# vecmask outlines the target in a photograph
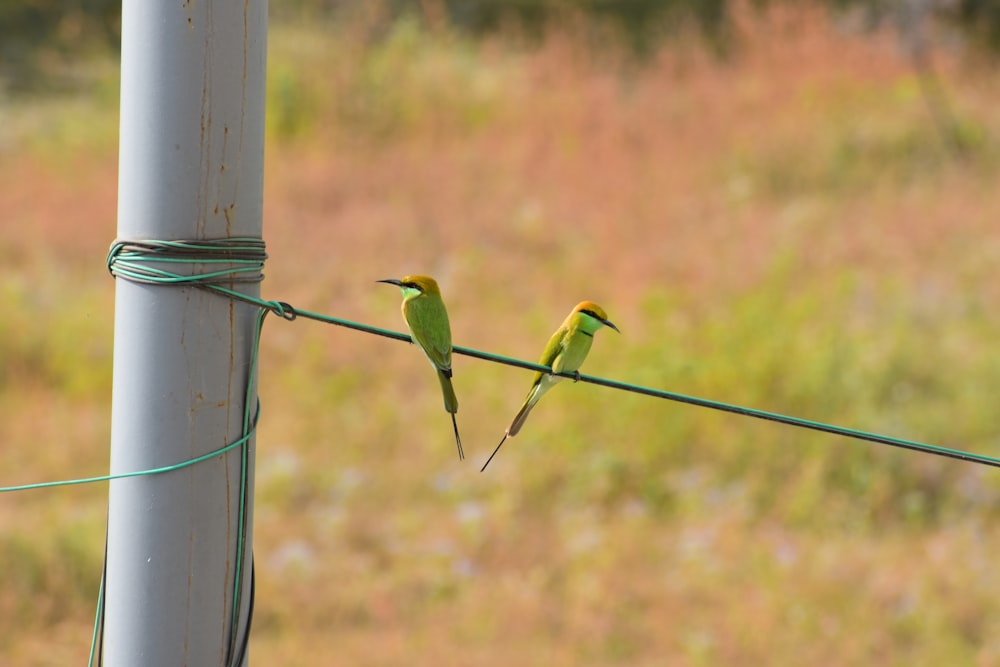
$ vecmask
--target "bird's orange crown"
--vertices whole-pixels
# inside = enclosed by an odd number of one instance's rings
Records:
[[[432,277],[421,275],[411,275],[402,278],[401,283],[403,287],[415,288],[426,294],[435,294],[440,295],[440,290],[436,281]]]
[[[582,301],[574,308],[574,312],[588,312],[594,315],[601,320],[607,320],[608,318],[607,313],[596,303],[589,301]]]

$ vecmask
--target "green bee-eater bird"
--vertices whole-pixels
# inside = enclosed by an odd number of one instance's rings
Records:
[[[595,332],[605,325],[620,333],[617,327],[607,319],[607,314],[601,307],[591,301],[583,301],[574,308],[550,339],[539,361],[541,365],[548,366],[552,369],[551,373],[538,372],[534,377],[532,385],[523,404],[503,437],[481,470],[483,472],[506,439],[514,436],[519,432],[531,411],[545,393],[564,378],[553,373],[575,373],[579,378],[579,369],[589,352]]]
[[[390,279],[376,281],[399,286],[403,296],[401,311],[404,319],[411,332],[413,341],[422,350],[436,370],[443,394],[445,410],[451,414],[459,458],[464,460],[464,454],[455,416],[458,409],[458,403],[452,382],[452,346],[450,325],[447,312],[437,282],[431,277],[418,275],[406,276],[402,280]]]

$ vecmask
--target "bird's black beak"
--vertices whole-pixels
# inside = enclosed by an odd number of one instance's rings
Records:
[[[374,282],[391,284],[399,287],[402,285],[402,281],[395,279],[381,279]]]
[[[604,325],[614,330],[618,333],[622,333],[620,331],[615,324],[608,320],[604,319],[602,320],[601,320]]]

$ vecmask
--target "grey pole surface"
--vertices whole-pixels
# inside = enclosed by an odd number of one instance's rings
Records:
[[[263,0],[179,0],[175,2],[124,0],[122,15],[121,111],[118,219],[118,239],[198,239],[262,235],[262,202],[267,1]],[[241,453],[239,448],[196,465],[163,474],[115,480],[110,485],[104,647],[104,664],[113,667],[136,666],[223,665],[229,648],[239,520]],[[174,464],[223,447],[241,437],[255,308],[197,288],[138,284],[121,278],[116,281],[111,473],[121,473]],[[251,571],[252,523],[250,519],[241,575],[238,632],[245,628]],[[235,288],[258,295],[256,283]],[[251,444],[249,478],[252,499],[253,451]]]

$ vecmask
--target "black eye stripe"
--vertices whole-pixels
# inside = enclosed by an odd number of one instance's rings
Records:
[[[604,319],[597,315],[594,311],[588,309],[586,310],[579,311],[583,314],[589,315],[590,316],[600,321],[603,321]]]

